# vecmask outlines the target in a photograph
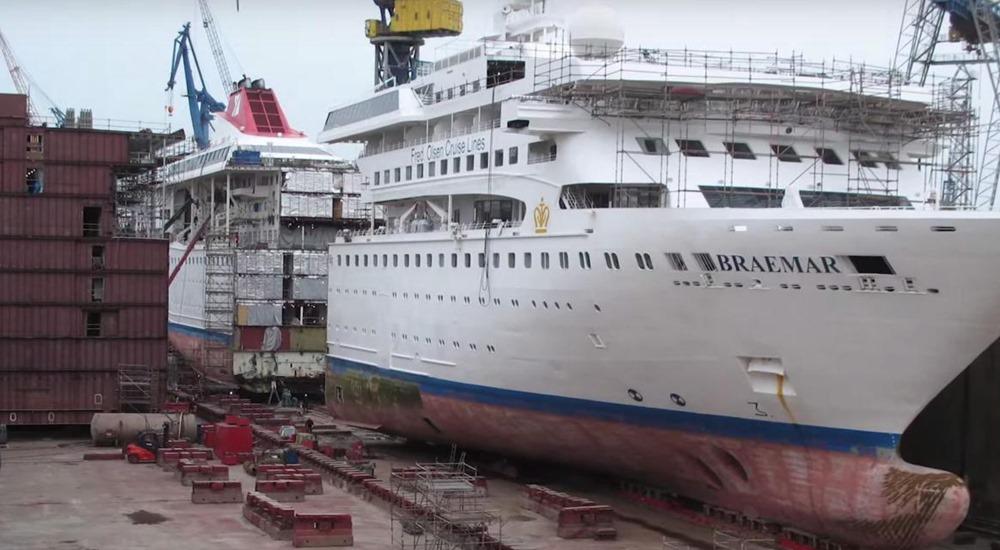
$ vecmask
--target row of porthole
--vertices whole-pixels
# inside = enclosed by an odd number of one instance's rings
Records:
[[[377,330],[365,327],[349,326],[345,325],[335,324],[334,328],[339,331],[360,333],[366,335],[377,336]],[[421,343],[421,337],[414,335],[409,335],[405,333],[400,333],[392,332],[391,335],[394,340],[399,339]],[[484,346],[489,353],[496,353],[496,348],[491,344]],[[469,347],[472,351],[478,351],[478,345],[470,342]],[[427,344],[433,344],[433,339],[424,336],[423,341]],[[438,339],[438,344],[441,348],[446,346],[446,341],[443,339]],[[463,346],[457,341],[452,342],[454,348],[459,349]]]
[[[852,285],[835,285],[816,284],[818,290],[850,291],[854,290]],[[676,280],[672,282],[677,286],[700,287],[705,286],[706,288],[710,285],[704,285],[699,281],[682,281]],[[741,283],[724,282],[712,286],[716,287],[735,288],[744,288],[745,284]],[[802,285],[794,283],[792,284],[782,283],[777,286],[782,289],[787,289],[802,290]],[[892,286],[887,286],[880,288],[863,288],[859,290],[866,291],[882,290],[890,293],[895,292],[896,288]],[[907,284],[906,292],[917,292],[912,279],[906,279]],[[761,288],[763,284],[757,279],[754,284],[749,288]],[[928,288],[927,292],[931,294],[938,294],[940,290],[933,288]]]
[[[497,298],[489,300],[484,297],[479,297],[477,302],[481,305],[487,305],[492,302],[495,305],[499,306],[503,304],[504,300]],[[561,303],[553,301],[551,305],[554,309],[561,310],[563,306],[568,310],[572,311],[574,309],[572,303],[568,302]],[[548,310],[551,304],[546,300],[539,301],[533,299],[530,304],[536,308],[541,307]],[[347,289],[335,288],[336,294],[359,294],[359,289]],[[409,299],[412,295],[408,292],[403,292],[393,291],[391,294],[393,298],[399,298],[401,294],[403,299]],[[377,292],[374,290],[361,289],[360,294],[366,296],[370,294],[372,296],[377,296]],[[521,304],[519,299],[510,299],[511,307],[520,307]],[[466,304],[471,304],[473,300],[468,296],[464,296],[461,301]],[[425,300],[430,301],[435,298],[430,294],[425,292],[424,296]],[[445,295],[438,294],[436,299],[440,302],[445,302]],[[458,303],[458,296],[451,295],[449,300],[453,303]],[[418,301],[421,297],[420,293],[414,292],[411,297]],[[596,311],[602,311],[598,304],[593,304]]]

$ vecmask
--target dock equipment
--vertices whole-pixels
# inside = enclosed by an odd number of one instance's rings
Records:
[[[365,20],[365,34],[375,49],[375,86],[385,88],[409,82],[418,77],[421,64],[419,51],[426,38],[456,36],[461,33],[463,8],[459,0],[373,0],[381,13],[381,18]]]
[[[209,132],[213,118],[213,113],[224,111],[226,106],[211,95],[207,90],[203,75],[190,36],[190,23],[185,23],[174,41],[170,76],[167,84],[166,91],[172,91],[176,83],[177,71],[183,66],[185,83],[188,103],[195,140],[200,150],[209,147]],[[192,68],[192,61],[200,83],[200,89],[196,85]],[[171,105],[168,109],[173,110]]]
[[[64,126],[66,119],[66,113],[59,107],[55,103],[30,76],[14,55],[13,50],[4,35],[0,31],[0,47],[17,92],[28,97],[28,113],[33,123],[40,124],[44,121],[37,109],[37,100],[42,99],[49,105],[48,110],[55,119],[56,126],[60,127]]]

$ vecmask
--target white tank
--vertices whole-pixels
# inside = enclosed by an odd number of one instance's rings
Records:
[[[570,37],[570,42],[574,55],[584,57],[605,57],[616,53],[624,44],[624,29],[616,11],[608,5],[591,3],[583,6],[570,17],[568,26]]]

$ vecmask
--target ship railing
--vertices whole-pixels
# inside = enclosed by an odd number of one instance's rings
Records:
[[[375,147],[368,147],[358,156],[366,157],[407,148],[423,145],[427,143],[458,137],[492,129],[500,128],[500,119],[492,119],[483,122],[448,132],[447,135],[437,135],[428,137],[424,137],[400,141]]]
[[[429,230],[419,231],[413,231],[406,228],[400,228],[384,226],[364,229],[352,232],[351,236],[368,236],[435,233],[443,233],[447,232],[462,233],[473,231],[495,230],[501,235],[505,230],[521,228],[523,220],[510,221],[495,220],[491,221],[481,221],[459,224],[453,223],[450,227],[445,223],[439,223],[429,226]]]
[[[168,124],[137,120],[115,119],[95,119],[82,123],[78,117],[75,121],[65,123],[61,128],[87,130],[101,130],[127,132],[147,132],[160,134],[172,132],[173,128]],[[32,123],[36,125],[43,125],[55,128],[60,127],[58,119],[52,116],[32,116]]]
[[[550,162],[554,161],[557,157],[557,153],[545,153],[541,154],[529,154],[527,164],[534,164]]]

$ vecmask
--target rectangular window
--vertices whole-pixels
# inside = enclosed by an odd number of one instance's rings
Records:
[[[502,149],[494,151],[494,167],[502,167],[504,163],[504,152]]]
[[[398,183],[399,182],[401,181],[401,168],[398,167],[394,169],[394,181]]]
[[[692,140],[676,139],[675,141],[679,148],[679,150],[683,155],[691,157],[710,157],[709,153],[700,140]]]
[[[416,165],[417,177],[417,179],[422,179],[424,176],[424,166],[421,162],[421,164]]]
[[[100,312],[87,312],[85,322],[85,335],[88,337],[101,337],[102,321]]]
[[[428,177],[435,177],[436,173],[436,163],[433,161],[427,163],[427,167]]]
[[[403,255],[404,263],[404,267],[409,267],[410,265],[410,256],[409,254],[405,254]]]
[[[723,142],[725,148],[729,155],[735,159],[752,160],[756,159],[756,155],[752,151],[748,144],[739,142]]]
[[[398,254],[394,254],[392,255],[393,261],[393,267],[398,267]]]
[[[480,268],[484,268],[486,266],[485,253],[478,253],[478,264]]]
[[[860,150],[853,150],[852,154],[857,162],[863,167],[870,168],[878,168],[877,156],[872,152]]]
[[[445,261],[445,254],[443,253],[439,253],[438,258],[438,266],[439,268],[443,268],[446,266]]]
[[[27,134],[26,152],[29,159],[36,159],[42,156],[43,152],[43,134]]]
[[[816,148],[817,154],[824,164],[835,165],[843,165],[843,162],[834,150],[829,148]]]
[[[364,267],[368,267],[369,263],[369,255],[364,253],[363,258]]]
[[[417,253],[419,254],[414,254],[415,267],[421,267],[421,254]]]
[[[500,266],[500,254],[498,253],[493,253],[492,258],[493,267],[497,270]]]
[[[584,269],[591,269],[591,264],[589,252],[579,252],[579,259],[580,267]]]
[[[379,259],[378,254],[372,254],[372,257],[373,267],[378,267],[379,265]]]
[[[512,200],[479,200],[474,202],[474,223],[490,223],[496,220],[505,221],[513,221],[513,207],[514,205]]]
[[[516,253],[510,252],[512,253],[508,253],[508,267],[511,268],[515,268],[516,266]]]
[[[386,168],[383,172],[383,183],[386,184],[390,184],[391,182],[391,177],[390,170]]]
[[[443,176],[447,174],[448,172],[448,164],[447,159],[442,159],[440,162],[440,174]]]
[[[687,271],[688,269],[681,253],[665,253],[665,255],[672,268],[676,271]]]
[[[541,253],[541,265],[542,269],[549,269],[550,265],[549,253],[548,252],[545,252]]]
[[[427,253],[426,256],[426,266],[429,268],[433,266],[433,256],[431,253]]]
[[[376,186],[380,185],[380,179],[381,175],[380,172],[376,171],[373,175],[373,179],[372,180],[374,185]]]
[[[458,254],[456,253],[452,253],[451,256],[451,264],[452,268],[457,268],[458,266]]]
[[[412,180],[413,171],[413,167],[412,165],[408,165],[405,169],[405,177],[406,181],[408,181]]]
[[[523,261],[524,267],[530,269],[532,265],[532,254],[529,252],[525,252],[523,256]]]
[[[388,267],[388,256],[387,254],[383,254],[382,257],[382,263],[383,267]]]
[[[459,157],[454,157],[453,160],[453,167],[452,172],[456,174],[460,172],[461,168],[461,158]]]
[[[471,171],[475,169],[475,156],[470,154],[466,156],[466,171]]]
[[[471,268],[471,253],[464,253],[464,266],[467,268]]]
[[[346,266],[349,267],[351,266],[351,255],[347,254],[348,255],[345,255]]]
[[[901,170],[901,166],[894,155],[888,152],[881,152],[877,153],[877,157],[885,164],[886,168],[893,170]]]
[[[489,154],[486,152],[482,152],[484,153],[480,153],[480,169],[487,169],[489,165]]]
[[[560,252],[559,254],[560,264],[561,269],[569,269],[569,257],[567,252]]]
[[[642,152],[646,154],[652,154],[665,155],[669,154],[668,147],[662,138],[637,137],[636,140]]]
[[[30,194],[41,194],[44,189],[43,167],[30,167],[25,169],[25,180],[26,192]]]
[[[95,237],[99,236],[100,230],[101,207],[83,207],[83,237]]]
[[[518,163],[518,147],[510,147],[508,150],[508,162],[511,166]]]
[[[91,278],[91,302],[103,302],[104,296],[104,278]]]
[[[105,247],[102,245],[94,245],[91,249],[91,268],[97,270],[101,270],[105,268]]]
[[[801,162],[801,158],[791,145],[770,145],[772,152],[781,162]]]

